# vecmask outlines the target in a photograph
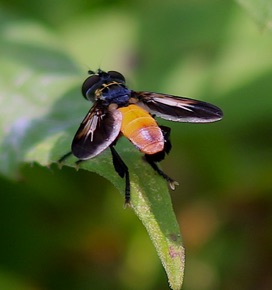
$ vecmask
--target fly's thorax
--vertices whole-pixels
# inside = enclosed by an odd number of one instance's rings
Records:
[[[114,82],[109,83],[107,84],[103,84],[101,88],[100,88],[95,91],[95,96],[96,100],[101,100],[105,106],[109,106],[110,104],[114,103],[121,107],[123,106],[127,106],[128,104],[131,92],[125,85],[114,81]]]

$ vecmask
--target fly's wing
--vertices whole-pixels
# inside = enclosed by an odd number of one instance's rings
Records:
[[[180,122],[201,123],[205,123],[212,122],[220,120],[223,116],[223,112],[217,107],[211,104],[205,102],[182,97],[178,97],[169,95],[149,92],[132,92],[131,97],[138,100],[137,105],[141,106],[151,113],[161,118],[172,121]]]
[[[73,140],[72,145],[72,153],[78,158],[82,160],[93,158],[99,154],[112,144],[112,143],[117,137],[120,131],[122,119],[122,115],[121,112],[115,109],[111,110],[108,110],[108,107],[103,106],[99,103],[96,103],[91,109],[86,116],[82,122]]]

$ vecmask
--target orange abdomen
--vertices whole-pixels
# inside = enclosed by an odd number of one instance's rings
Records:
[[[153,154],[162,151],[164,148],[164,138],[161,130],[155,120],[151,117],[149,113],[137,105],[132,104],[126,107],[118,108],[118,110],[122,112],[123,118],[121,127],[121,131],[125,137],[126,137],[142,152],[146,154]]]

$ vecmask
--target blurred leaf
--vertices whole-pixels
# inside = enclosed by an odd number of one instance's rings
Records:
[[[272,2],[269,0],[257,0],[259,1],[253,0],[237,0],[237,1],[254,19],[261,27],[266,27],[264,28],[272,29]]]
[[[62,132],[65,124],[61,119],[60,113],[55,116],[51,109],[54,103],[58,98],[72,87],[76,80],[75,73],[77,70],[73,63],[56,46],[56,39],[47,30],[36,23],[26,23],[8,22],[3,25],[1,33],[2,44],[0,50],[0,56],[3,74],[0,79],[1,93],[1,118],[0,116],[1,129],[0,133],[2,137],[0,146],[1,150],[0,161],[1,159],[0,171],[4,174],[10,176],[16,176],[17,167],[20,162],[27,161],[27,153],[38,145],[43,148],[44,153],[48,150],[53,143],[58,133]],[[44,155],[40,155],[41,160],[45,161]],[[65,107],[59,109],[65,110]]]
[[[52,35],[48,30],[34,22],[21,24],[14,22],[12,24],[7,22],[2,30],[3,46],[1,46],[1,57],[2,68],[6,73],[1,80],[1,90],[4,97],[1,101],[1,141],[0,171],[7,176],[14,177],[18,170],[19,165],[24,162],[36,162],[45,166],[57,160],[69,150],[71,140],[80,122],[89,109],[91,104],[80,98],[80,82],[76,74],[77,70],[73,63],[57,45],[56,36]],[[178,225],[172,207],[166,183],[161,177],[154,173],[152,169],[142,160],[138,151],[124,140],[119,146],[119,151],[129,165],[131,178],[132,196],[131,204],[133,209],[146,228],[168,275],[170,285],[174,289],[180,289],[182,283],[184,267],[184,252]],[[109,152],[107,151],[93,160],[84,163],[79,167],[99,174],[109,180],[124,194],[124,183],[114,170]],[[66,162],[70,166],[75,167],[75,160],[72,158]]]
[[[0,271],[0,289],[19,290],[33,290],[37,289],[36,286],[32,285],[29,283],[25,281],[24,281],[22,277],[18,277],[13,274],[5,272],[6,271]]]

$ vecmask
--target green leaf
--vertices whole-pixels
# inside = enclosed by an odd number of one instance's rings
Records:
[[[2,95],[0,121],[1,126],[0,163],[0,172],[9,177],[16,176],[20,164],[26,162],[36,162],[46,166],[59,159],[62,155],[70,150],[70,144],[79,124],[89,109],[91,105],[81,98],[80,89],[81,83],[87,75],[81,76],[75,65],[57,45],[57,38],[48,31],[35,23],[18,24],[13,22],[3,28],[1,37],[4,41],[0,53],[3,75],[0,86]],[[131,207],[145,226],[166,271],[171,289],[180,289],[182,284],[184,268],[184,250],[179,229],[171,203],[166,182],[157,174],[142,160],[141,155],[127,140],[122,140],[116,148],[129,167],[131,178]],[[94,172],[110,180],[119,191],[124,196],[124,182],[113,169],[110,153],[107,149],[102,155],[81,164],[80,168]],[[75,158],[67,159],[67,165],[75,167]]]
[[[272,2],[269,0],[257,0],[259,1],[253,0],[237,0],[237,1],[253,18],[261,27],[266,27],[264,28],[272,29]]]
[[[0,289],[19,290],[28,290],[32,288],[32,285],[29,283],[25,281],[20,277],[16,276],[16,274],[1,270],[0,273]]]
[[[150,166],[144,162],[139,152],[137,152],[127,140],[122,139],[117,146],[118,151],[128,166],[130,171],[131,187],[131,207],[142,222],[146,228],[149,235],[155,247],[168,276],[169,282],[172,289],[180,289],[183,281],[184,265],[184,250],[178,224],[176,220],[166,182],[152,170]],[[80,168],[95,172],[111,181],[123,196],[125,185],[123,181],[114,170],[111,161],[110,153],[108,150],[92,160],[81,163]],[[66,164],[70,166],[74,166],[75,158],[69,158]],[[59,156],[57,146],[52,156]]]

